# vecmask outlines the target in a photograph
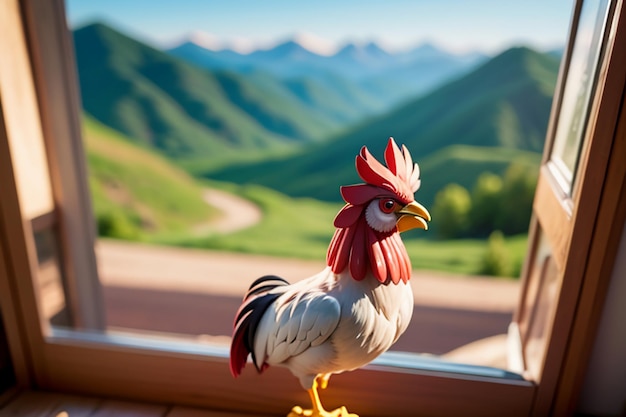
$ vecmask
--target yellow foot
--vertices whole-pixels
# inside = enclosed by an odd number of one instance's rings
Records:
[[[321,410],[303,409],[299,406],[294,406],[287,417],[359,417],[357,414],[349,413],[344,405],[343,406],[334,410],[330,411]]]

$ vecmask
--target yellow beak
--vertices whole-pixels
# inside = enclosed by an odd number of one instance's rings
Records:
[[[428,229],[427,221],[431,221],[431,216],[427,209],[417,202],[413,201],[397,212],[400,216],[396,224],[398,231],[402,232],[416,228],[420,228],[426,230]]]

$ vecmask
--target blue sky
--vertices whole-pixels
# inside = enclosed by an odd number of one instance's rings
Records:
[[[171,46],[191,32],[199,31],[212,34],[222,40],[255,46],[266,47],[299,33],[314,34],[329,43],[340,45],[351,41],[362,42],[375,40],[392,49],[403,49],[427,41],[454,51],[466,51],[476,49],[492,53],[497,52],[509,46],[523,44],[544,50],[564,44],[573,2],[561,0],[528,0],[524,1],[482,0],[338,0],[295,1],[291,0],[180,0],[176,1],[144,0],[65,0],[70,26],[75,27],[96,20],[105,21],[130,34],[158,46]]]

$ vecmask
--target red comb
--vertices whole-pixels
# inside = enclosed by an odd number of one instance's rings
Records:
[[[364,145],[356,159],[356,169],[361,179],[370,185],[382,188],[393,193],[402,200],[407,203],[413,200],[413,194],[419,187],[419,169],[417,165],[413,163],[411,156],[407,148],[404,145],[401,151],[394,140],[390,136],[384,155],[387,168],[373,157],[369,151]],[[363,187],[361,191],[371,194],[371,191]],[[351,190],[353,195],[360,190]]]

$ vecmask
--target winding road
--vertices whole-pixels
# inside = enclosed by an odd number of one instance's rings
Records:
[[[225,234],[235,232],[253,226],[261,221],[263,214],[259,207],[251,202],[236,195],[216,189],[206,189],[203,193],[203,198],[205,202],[219,210],[220,214],[214,219],[209,222],[194,227],[194,231],[197,235],[213,232]]]

